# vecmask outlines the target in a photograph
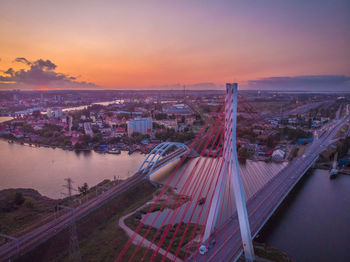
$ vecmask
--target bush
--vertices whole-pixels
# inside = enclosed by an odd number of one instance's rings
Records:
[[[78,190],[82,195],[86,195],[88,192],[89,188],[87,183],[84,183],[83,186],[79,187],[78,186]]]
[[[34,203],[31,201],[26,201],[25,206],[24,204],[25,207],[30,209],[34,208]]]
[[[21,192],[17,192],[15,195],[15,199],[14,200],[16,205],[21,205],[23,204],[25,200],[22,193]]]

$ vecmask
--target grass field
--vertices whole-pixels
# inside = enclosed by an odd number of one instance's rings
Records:
[[[76,223],[77,232],[81,261],[114,261],[129,239],[122,229],[118,227],[118,221],[120,217],[133,211],[144,204],[152,198],[156,189],[149,182],[145,181],[110,201],[106,204],[93,212]],[[69,242],[70,238],[69,229],[66,229],[25,255],[15,261],[56,261],[71,261],[69,254]],[[139,261],[145,252],[145,248],[140,248],[133,261]],[[128,262],[128,257],[133,253],[135,246],[132,244],[123,260]],[[157,255],[156,261],[160,261],[162,257]]]

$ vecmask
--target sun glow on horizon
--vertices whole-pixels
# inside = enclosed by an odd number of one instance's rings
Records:
[[[8,37],[0,40],[0,76],[10,68],[21,70],[26,64],[13,63],[15,58],[25,58],[31,62],[40,59],[52,61],[58,67],[53,70],[60,74],[77,77],[77,81],[91,83],[103,88],[150,88],[177,84],[194,85],[200,83],[213,83],[220,85],[233,80],[241,82],[272,76],[329,75],[350,75],[348,46],[350,46],[350,16],[348,12],[350,4],[347,0],[335,0],[337,4],[324,0],[316,1],[306,4],[302,1],[275,4],[263,1],[252,4],[238,1],[150,1],[144,2],[122,1],[98,2],[87,0],[47,2],[36,0],[30,2],[22,0],[17,1],[1,1],[0,6],[0,23],[7,26],[0,27],[0,34]],[[324,19],[328,13],[334,14],[335,19]],[[58,86],[50,85],[49,90]],[[24,83],[18,80],[19,86]]]

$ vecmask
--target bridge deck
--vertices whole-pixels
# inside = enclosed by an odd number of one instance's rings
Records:
[[[348,116],[343,119],[327,126],[327,131],[321,138],[314,141],[308,147],[302,156],[296,158],[268,183],[262,188],[252,197],[247,202],[247,209],[252,235],[254,238],[288,194],[307,171],[315,162],[318,158],[319,154],[331,143],[333,138],[348,119]],[[215,246],[204,255],[196,254],[195,261],[233,261],[239,258],[242,251],[242,244],[237,216],[235,213],[224,225],[219,228],[212,234],[211,238],[216,240]],[[186,261],[194,261],[194,254],[193,253]]]

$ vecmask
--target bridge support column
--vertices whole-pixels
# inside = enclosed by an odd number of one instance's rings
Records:
[[[207,248],[209,239],[213,229],[217,221],[217,216],[220,211],[219,208],[220,204],[223,200],[224,185],[228,175],[229,175],[230,185],[233,190],[235,202],[237,210],[241,235],[246,261],[251,262],[255,260],[254,250],[253,247],[250,227],[249,223],[243,186],[240,174],[236,145],[236,129],[237,107],[237,94],[238,92],[236,83],[226,85],[227,92],[226,97],[225,120],[225,131],[223,163],[222,173],[220,172],[216,188],[215,187],[212,204],[210,207],[209,214],[206,222],[206,226],[200,251],[205,252]]]
[[[210,208],[207,220],[203,238],[202,241],[204,244],[200,247],[204,250],[206,250],[207,243],[206,243],[209,239],[213,229],[214,228],[217,221],[217,217],[219,210],[220,204],[222,200],[224,188],[224,182],[226,179],[228,165],[226,161],[224,160],[225,162],[223,163],[222,172],[220,172],[217,184],[217,186],[213,194],[214,194],[212,202],[212,204]]]
[[[237,88],[238,86],[236,82],[232,84],[226,84],[227,96],[229,96],[231,101],[230,105],[231,105],[230,111],[226,112],[226,114],[229,114],[231,118],[231,137],[230,150],[231,156],[229,168],[230,175],[231,185],[233,189],[238,216],[239,223],[245,257],[247,262],[248,261],[250,262],[255,260],[254,250],[252,242],[252,239],[245,199],[243,186],[241,178],[237,154],[236,141],[237,103],[237,95],[238,91]]]
[[[229,160],[229,144],[230,146],[229,139],[230,139],[229,135],[229,131],[231,127],[228,126],[229,121],[227,112],[230,110],[230,101],[228,101],[229,96],[226,96],[225,101],[225,125],[224,134],[223,159],[222,168],[219,175],[213,194],[212,201],[209,212],[205,227],[204,235],[202,241],[203,244],[199,247],[201,252],[206,252],[207,250],[208,243],[210,236],[215,228],[217,221],[218,214],[220,211],[220,205],[223,200],[223,194],[225,183],[227,179],[228,170],[230,158]]]

